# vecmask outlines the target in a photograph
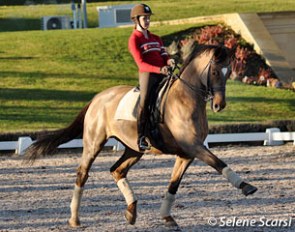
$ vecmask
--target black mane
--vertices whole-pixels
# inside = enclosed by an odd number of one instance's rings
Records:
[[[180,76],[184,70],[193,59],[199,55],[214,50],[214,61],[218,63],[219,63],[225,60],[227,56],[227,53],[223,46],[219,45],[212,45],[198,44],[197,42],[193,42],[195,43],[192,43],[189,55],[187,57],[184,61],[182,66],[180,70]]]

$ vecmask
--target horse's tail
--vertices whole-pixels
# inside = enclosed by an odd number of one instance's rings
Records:
[[[91,102],[90,102],[82,109],[75,119],[68,127],[61,129],[53,131],[43,136],[26,149],[25,154],[26,159],[27,163],[34,163],[35,160],[40,156],[54,153],[59,145],[67,142],[78,137],[78,136],[83,134],[84,120],[87,111]]]

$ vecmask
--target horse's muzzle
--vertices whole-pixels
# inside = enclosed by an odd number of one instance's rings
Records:
[[[219,112],[225,108],[226,106],[225,94],[221,93],[215,93],[213,99],[211,101],[211,108],[213,112]]]

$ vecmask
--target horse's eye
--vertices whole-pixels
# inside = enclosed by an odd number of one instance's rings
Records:
[[[215,76],[219,73],[215,70],[213,72],[212,70],[212,75]]]

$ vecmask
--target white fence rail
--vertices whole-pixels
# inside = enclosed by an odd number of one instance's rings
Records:
[[[249,142],[260,141],[264,141],[264,145],[272,145],[270,146],[278,145],[282,145],[284,141],[293,141],[293,145],[295,145],[295,132],[282,132],[277,128],[269,128],[271,129],[266,129],[266,132],[246,133],[242,133],[220,134],[209,134],[204,143],[208,148],[208,143],[216,143],[237,142]]]
[[[295,132],[282,132],[277,128],[271,128],[266,130],[266,132],[248,133],[241,133],[219,134],[209,134],[204,143],[208,147],[208,143],[222,143],[239,142],[243,142],[264,141],[264,145],[281,145],[285,141],[293,141],[293,145],[295,145]],[[16,141],[10,141],[0,142],[0,151],[16,150],[15,151],[16,154],[23,155],[26,148],[28,148],[33,142],[30,137],[21,137]],[[59,148],[82,148],[83,146],[82,139],[75,139],[59,146]],[[114,139],[109,139],[105,146],[111,146],[115,150],[119,151],[124,149],[124,147],[121,143]]]

